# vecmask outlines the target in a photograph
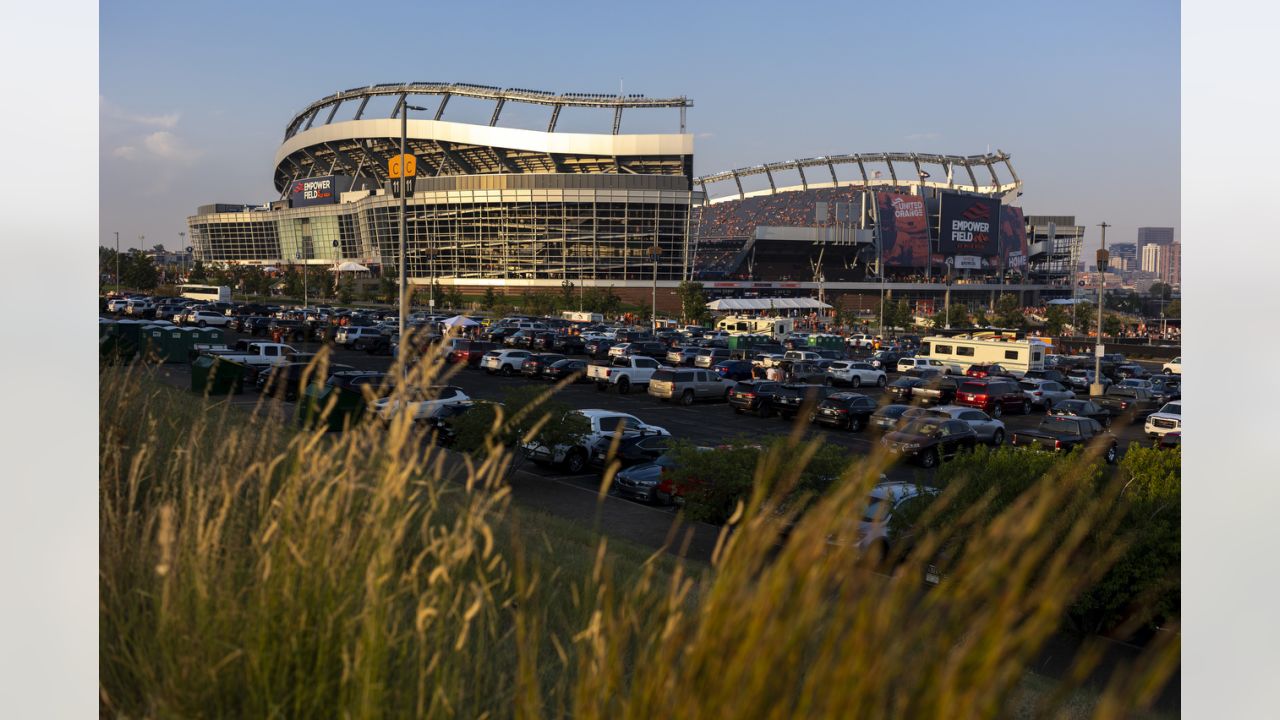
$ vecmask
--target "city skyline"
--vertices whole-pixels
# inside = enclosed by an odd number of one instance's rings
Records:
[[[688,130],[695,138],[695,174],[823,154],[894,151],[976,154],[1000,148],[1012,155],[1026,186],[1022,206],[1028,215],[1074,214],[1086,228],[1086,253],[1098,246],[1098,222],[1109,222],[1108,242],[1135,240],[1139,226],[1179,226],[1179,9],[1158,3],[1138,3],[1119,8],[1090,2],[1067,9],[1007,7],[975,11],[938,4],[916,17],[891,10],[817,6],[777,14],[764,5],[660,6],[661,12],[628,21],[630,36],[648,41],[624,50],[599,27],[602,11],[579,5],[555,14],[515,5],[498,10],[510,21],[490,29],[477,12],[404,6],[405,23],[344,27],[343,46],[378,48],[378,52],[300,51],[274,40],[282,28],[294,36],[312,36],[331,23],[339,5],[318,4],[307,15],[255,6],[192,7],[126,2],[102,7],[100,107],[100,244],[112,245],[117,230],[124,248],[160,244],[176,250],[188,215],[210,202],[262,202],[274,199],[269,162],[289,119],[309,102],[345,88],[376,83],[431,79],[570,92],[635,92],[653,96],[688,95],[696,104],[688,113]],[[992,34],[1007,62],[951,62],[955,35]],[[653,111],[628,114],[622,132],[674,132],[673,113]],[[841,28],[886,24],[911,29],[899,35],[860,31],[853,53]],[[599,119],[565,115],[564,130],[599,129]],[[429,23],[454,28],[426,39],[413,28]],[[503,121],[530,126],[540,119],[506,110]],[[537,40],[571,34],[581,38],[563,47]],[[450,112],[481,114],[490,110],[458,103]],[[174,31],[195,24],[206,30],[197,37]],[[1123,27],[1142,25],[1143,35],[1132,39]],[[768,43],[769,52],[751,52],[751,43]],[[926,46],[925,52],[902,52],[905,44]],[[1087,29],[1091,43],[1077,40]]]

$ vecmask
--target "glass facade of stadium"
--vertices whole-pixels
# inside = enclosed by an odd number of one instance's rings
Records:
[[[653,245],[659,246],[657,276],[660,281],[679,281],[688,270],[690,207],[700,199],[684,176],[531,173],[418,178],[407,212],[407,269],[411,281],[426,282],[433,276],[443,285],[557,285],[566,280],[580,284],[651,281],[654,274]],[[399,200],[387,193],[359,191],[343,194],[340,203],[320,206],[203,213],[187,219],[196,258],[205,261],[270,265],[360,263],[394,269],[398,253]]]

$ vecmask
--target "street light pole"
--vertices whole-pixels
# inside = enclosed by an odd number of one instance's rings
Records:
[[[650,249],[650,253],[653,258],[653,273],[652,296],[651,319],[651,330],[656,336],[657,330],[657,318],[656,307],[657,285],[658,262],[661,250],[655,235],[654,244]]]
[[[117,253],[116,258],[116,294],[119,295],[121,290],[120,263],[120,255],[119,232],[115,232],[116,246]]]
[[[402,377],[407,378],[407,363],[402,361],[408,356],[404,353],[406,338],[406,323],[408,312],[408,304],[406,258],[407,201],[403,163],[407,141],[407,103],[402,101],[401,116],[401,133],[399,149],[401,168],[400,176],[398,265],[399,269],[399,342]]]
[[[1105,232],[1110,225],[1105,222],[1099,224],[1101,231],[1101,246],[1097,255],[1097,264],[1099,277],[1097,325],[1097,343],[1095,347],[1095,377],[1090,389],[1090,395],[1099,396],[1105,392],[1101,379],[1101,357],[1104,349],[1103,340],[1103,312],[1105,277],[1107,267],[1108,255],[1105,244]]]

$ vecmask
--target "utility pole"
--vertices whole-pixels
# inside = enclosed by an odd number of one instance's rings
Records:
[[[1108,254],[1105,244],[1105,237],[1106,229],[1111,226],[1104,221],[1099,224],[1101,231],[1101,246],[1097,253],[1097,267],[1099,275],[1097,325],[1097,343],[1095,347],[1095,376],[1089,392],[1093,396],[1103,395],[1104,387],[1101,381],[1101,357],[1104,352],[1103,335],[1103,312],[1105,277],[1108,260]]]
[[[119,295],[121,290],[120,261],[120,255],[119,232],[117,231],[115,235],[117,255],[116,256],[116,294]]]

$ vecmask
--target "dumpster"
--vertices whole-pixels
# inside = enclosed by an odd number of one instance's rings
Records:
[[[200,355],[192,364],[192,391],[214,395],[237,394],[243,391],[243,365],[214,356]]]
[[[298,399],[297,418],[299,425],[306,429],[313,429],[321,427],[329,431],[342,430],[355,424],[363,414],[367,407],[367,401],[359,390],[347,390],[331,385],[311,384]],[[325,412],[331,402],[333,406],[325,417]]]

